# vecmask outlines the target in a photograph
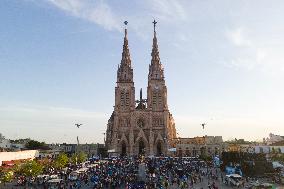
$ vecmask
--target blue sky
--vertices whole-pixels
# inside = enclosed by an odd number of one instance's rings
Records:
[[[284,129],[283,109],[284,105],[284,34],[284,2],[280,0],[241,0],[237,1],[219,0],[175,0],[116,1],[96,0],[1,0],[0,5],[0,132],[8,138],[18,138],[29,137],[48,142],[76,142],[77,134],[82,143],[102,142],[107,121],[113,109],[117,64],[120,63],[123,39],[123,21],[128,20],[128,36],[134,74],[136,93],[142,88],[146,90],[148,65],[149,65],[153,32],[152,22],[154,18],[158,21],[157,29],[160,54],[165,70],[166,83],[168,87],[168,99],[169,107],[175,119],[178,132],[183,137],[207,135],[222,135],[224,139],[243,138],[250,140],[261,139],[271,132],[283,135]],[[75,128],[76,121],[85,124],[79,129]],[[203,131],[200,125],[203,121],[209,123]]]

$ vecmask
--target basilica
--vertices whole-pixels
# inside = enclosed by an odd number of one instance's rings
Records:
[[[142,89],[140,89],[140,96],[137,100],[135,97],[135,89],[133,77],[133,67],[128,46],[127,27],[125,31],[123,49],[121,61],[117,71],[117,80],[115,90],[115,103],[113,112],[107,123],[106,139],[105,141],[108,152],[116,153],[117,155],[128,156],[143,154],[149,156],[155,155],[158,156],[163,154],[167,155],[172,142],[176,137],[176,131],[173,117],[168,108],[167,97],[167,88],[165,83],[164,70],[160,60],[156,31],[156,21],[154,21],[154,32],[151,56],[151,62],[149,66],[147,94],[147,98],[143,99]]]

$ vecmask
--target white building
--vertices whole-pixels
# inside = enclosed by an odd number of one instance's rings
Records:
[[[11,145],[10,140],[6,139],[5,138],[0,132],[0,149],[10,149],[11,147]]]
[[[282,136],[278,135],[277,135],[270,133],[268,138],[264,139],[264,143],[267,143],[265,144],[270,145],[277,142],[283,141],[284,139]]]
[[[3,162],[7,161],[22,160],[33,159],[37,157],[38,157],[39,153],[37,150],[24,150],[26,151],[12,152],[0,152],[0,166],[1,166]]]
[[[266,153],[264,154],[273,153],[284,153],[284,146],[254,146],[254,152],[257,153]]]

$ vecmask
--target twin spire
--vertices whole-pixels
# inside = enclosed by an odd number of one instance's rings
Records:
[[[127,30],[127,28],[125,27],[125,33],[124,40],[123,49],[122,56],[121,65],[125,64],[127,66],[131,67],[131,61],[130,54],[128,46]],[[126,26],[127,26],[128,22],[126,21],[124,22],[125,26]]]
[[[154,35],[153,40],[152,51],[151,55],[152,57],[151,64],[160,63],[160,59],[159,55],[158,46],[156,34],[156,26],[157,22],[155,20],[153,21],[154,27]]]
[[[161,62],[160,61],[158,46],[158,44],[156,34],[156,26],[157,22],[155,20],[152,22],[154,26],[154,33],[152,49],[151,56],[152,56],[151,63],[149,66],[149,70],[148,79],[161,80],[165,79],[164,78],[164,74]],[[125,70],[131,69],[131,61],[129,49],[128,44],[127,31],[127,27],[128,21],[126,21],[124,22],[125,26],[125,31],[123,49],[121,63],[118,70],[118,78],[121,81],[125,79],[121,78],[123,71],[124,78],[126,78],[130,79],[125,74],[129,75],[124,71],[128,72]]]

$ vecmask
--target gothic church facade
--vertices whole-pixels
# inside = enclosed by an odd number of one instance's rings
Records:
[[[133,68],[131,62],[130,53],[128,45],[127,30],[125,28],[125,33],[121,63],[118,67],[117,74],[117,80],[115,90],[115,101],[114,110],[107,124],[106,139],[106,147],[109,152],[114,152],[120,155],[127,156],[137,155],[141,154],[146,155],[156,155],[158,156],[162,154],[167,155],[168,153],[168,149],[171,145],[171,141],[176,137],[176,131],[173,117],[168,108],[167,97],[167,88],[165,83],[164,70],[160,60],[155,27],[156,23],[154,20],[154,33],[151,57],[151,62],[149,66],[147,95],[147,99],[142,99],[142,88],[140,91],[140,99],[135,101],[135,90],[133,78]]]

